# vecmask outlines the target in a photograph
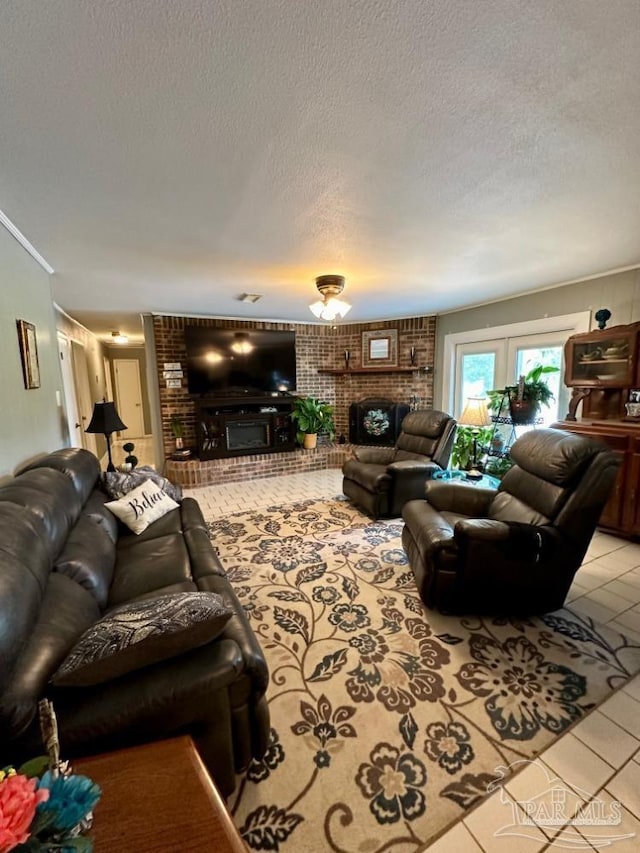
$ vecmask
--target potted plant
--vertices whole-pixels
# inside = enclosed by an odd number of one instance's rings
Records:
[[[298,426],[297,439],[307,450],[316,447],[318,433],[326,433],[331,440],[335,434],[335,426],[333,417],[334,411],[332,404],[311,397],[296,397],[292,403],[291,418]]]
[[[536,420],[541,406],[549,404],[554,398],[552,391],[542,377],[549,374],[558,372],[559,368],[552,366],[535,365],[526,375],[521,376],[517,384],[508,386],[500,390],[493,390],[488,392],[488,409],[499,416],[504,406],[508,405],[509,412],[513,425],[533,424]]]
[[[172,414],[170,421],[170,427],[175,440],[175,445],[178,450],[183,448],[184,440],[184,429],[182,420],[178,414]]]
[[[468,470],[472,468],[474,453],[474,438],[476,447],[479,451],[491,442],[493,428],[489,427],[481,428],[458,425],[456,431],[456,436],[454,444],[452,448],[451,459],[452,467],[456,467],[462,470]]]
[[[485,466],[485,473],[497,479],[501,480],[504,475],[514,464],[509,455],[501,457],[490,457]]]

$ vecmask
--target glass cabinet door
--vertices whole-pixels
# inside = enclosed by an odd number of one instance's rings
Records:
[[[613,329],[608,333],[594,333],[590,335],[579,335],[567,341],[565,384],[569,386],[588,386],[619,387],[630,386],[635,383],[635,347],[636,337],[635,333],[624,332],[616,333]]]

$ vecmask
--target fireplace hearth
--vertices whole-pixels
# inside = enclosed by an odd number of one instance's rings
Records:
[[[410,411],[409,405],[386,399],[368,398],[351,404],[349,408],[349,441],[353,444],[364,445],[393,446],[400,432],[402,420]]]

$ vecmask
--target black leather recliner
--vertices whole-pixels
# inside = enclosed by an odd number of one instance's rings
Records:
[[[402,539],[423,603],[446,612],[488,613],[518,615],[548,612],[562,606],[575,574],[581,564],[603,508],[615,483],[619,460],[604,444],[580,435],[553,429],[529,430],[513,444],[510,453],[515,465],[505,475],[497,491],[460,482],[430,481],[426,487],[426,499],[407,503],[402,514],[405,524]]]
[[[410,500],[423,497],[425,484],[433,472],[447,467],[455,435],[456,422],[449,414],[435,410],[425,410],[410,413],[403,419],[400,434],[394,448],[361,447],[355,450],[353,459],[349,459],[343,466],[343,491],[353,502],[361,507],[374,518],[399,516],[405,503]]]

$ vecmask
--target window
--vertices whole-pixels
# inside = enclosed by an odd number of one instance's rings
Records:
[[[563,368],[563,344],[559,343],[549,345],[540,340],[539,346],[529,345],[525,347],[516,346],[515,351],[515,378],[524,375],[539,364],[558,368],[558,372],[545,375],[542,377],[549,387],[554,398],[550,405],[541,407],[540,416],[543,421],[543,426],[549,426],[554,422],[563,418],[568,408],[568,402],[566,390],[561,380]],[[542,334],[541,339],[547,337]]]

